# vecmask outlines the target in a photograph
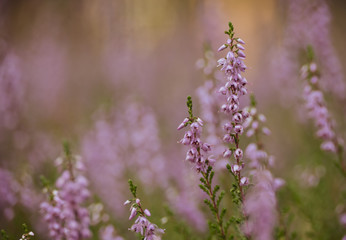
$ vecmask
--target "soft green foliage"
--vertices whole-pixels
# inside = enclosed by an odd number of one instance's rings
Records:
[[[1,240],[9,240],[9,236],[7,235],[6,231],[2,229],[0,232],[0,234]]]
[[[129,185],[129,189],[135,199],[137,196],[137,186],[133,184],[133,182],[130,178],[128,181]]]
[[[193,103],[192,105],[192,100],[191,96],[188,96],[187,99],[187,103],[186,103],[188,108],[188,112],[191,119],[193,119],[193,114],[192,109]]]
[[[206,172],[201,172],[202,176],[200,179],[201,184],[199,185],[202,190],[208,195],[209,199],[204,199],[204,203],[208,206],[215,220],[208,223],[210,231],[211,236],[215,235],[219,239],[226,239],[226,235],[228,226],[224,224],[224,218],[226,214],[226,209],[224,208],[220,211],[220,204],[222,200],[225,195],[225,191],[222,191],[218,194],[220,187],[219,185],[212,186],[212,182],[214,177],[215,172],[213,171],[211,166],[209,166]]]

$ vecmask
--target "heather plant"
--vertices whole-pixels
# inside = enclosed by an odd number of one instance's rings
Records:
[[[192,100],[190,96],[187,99],[187,104],[189,117],[185,118],[182,123],[178,127],[179,130],[190,125],[190,130],[185,131],[184,137],[179,141],[184,145],[191,146],[186,155],[186,161],[190,162],[194,165],[194,169],[201,175],[199,187],[207,194],[209,199],[204,200],[205,203],[210,209],[215,218],[215,223],[210,222],[209,226],[211,233],[217,235],[221,239],[226,239],[227,229],[229,224],[224,225],[224,217],[227,209],[220,209],[220,204],[225,194],[224,190],[219,193],[220,187],[219,185],[212,186],[212,183],[215,172],[213,170],[213,166],[216,160],[211,156],[207,156],[208,152],[211,151],[211,146],[207,143],[202,142],[201,137],[201,127],[203,126],[203,122],[200,118],[193,116],[192,105]]]
[[[254,97],[252,100],[252,106],[240,110],[240,97],[247,94],[246,84],[247,80],[240,74],[245,71],[246,67],[243,61],[245,57],[243,44],[243,40],[234,36],[234,26],[229,22],[229,30],[225,32],[229,37],[226,44],[222,45],[218,50],[220,51],[230,48],[227,57],[218,60],[219,65],[226,76],[227,81],[220,87],[219,92],[227,100],[221,107],[221,111],[227,114],[230,119],[224,125],[225,134],[223,139],[229,146],[223,153],[223,157],[227,158],[231,158],[230,163],[226,166],[233,177],[234,181],[231,190],[233,202],[237,208],[238,214],[233,213],[233,215],[228,221],[224,220],[227,211],[226,208],[220,208],[220,204],[226,192],[221,190],[220,194],[217,194],[220,189],[219,185],[212,186],[212,182],[214,175],[213,166],[215,161],[212,157],[207,155],[212,149],[211,145],[203,142],[201,139],[201,129],[203,125],[203,121],[199,118],[194,116],[192,110],[192,102],[191,97],[188,97],[187,104],[189,116],[178,126],[178,130],[190,126],[180,143],[190,146],[190,150],[187,153],[186,160],[192,163],[197,172],[201,174],[200,182],[201,180],[200,188],[207,194],[209,199],[205,199],[205,202],[212,212],[215,219],[214,223],[209,221],[210,234],[217,236],[218,239],[228,239],[227,233],[230,226],[234,226],[234,232],[229,235],[231,239],[235,237],[242,239],[252,236],[256,239],[269,239],[272,235],[275,224],[276,213],[275,181],[270,172],[261,168],[261,166],[265,166],[265,162],[259,162],[261,158],[267,158],[266,153],[262,149],[262,145],[259,141],[259,131],[269,135],[270,132],[268,128],[260,128],[258,121],[265,121],[264,115],[257,115]],[[245,165],[243,158],[243,151],[239,145],[240,137],[243,133],[245,128],[251,125],[247,133],[248,136],[255,135],[257,143],[250,145],[247,151],[252,162],[250,164],[253,170],[250,172],[255,179],[255,186],[249,194],[249,199],[245,201],[245,196],[249,183],[249,178],[242,175],[242,170]],[[257,228],[255,223],[259,220],[264,211],[266,217],[262,226]],[[210,74],[214,73],[208,69],[208,64],[204,64],[206,67],[204,72]],[[210,117],[214,115],[211,110],[209,112]],[[258,196],[261,201],[257,204]],[[233,156],[235,161],[231,161]],[[277,180],[277,184],[281,181]]]
[[[155,8],[142,8],[153,3],[104,0],[100,2],[74,3],[49,1],[30,13],[34,22],[28,21],[31,31],[25,31],[26,9],[33,5],[28,1],[0,3],[0,32],[14,48],[0,53],[0,187],[0,226],[16,239],[107,240],[139,239],[144,240],[174,239],[195,240],[247,240],[346,239],[345,170],[345,155],[344,151],[345,127],[343,105],[345,85],[342,70],[342,62],[338,61],[336,52],[329,36],[331,13],[325,0],[300,0],[280,1],[277,6],[287,6],[287,22],[281,23],[275,14],[266,14],[266,20],[255,17],[240,22],[242,36],[246,37],[248,45],[237,36],[233,24],[229,23],[224,44],[214,53],[209,46],[205,47],[204,56],[195,63],[206,79],[201,85],[194,80],[198,71],[191,71],[191,63],[195,61],[201,35],[219,31],[221,19],[229,15],[227,7],[245,7],[237,13],[245,18],[249,3],[242,1],[155,1]],[[277,52],[270,57],[280,66],[262,74],[263,66],[255,64],[256,51],[261,62],[271,50],[260,45],[262,38],[271,37],[262,26],[263,21],[286,26],[283,55]],[[57,153],[55,139],[67,134],[80,149],[81,156],[73,154],[69,144],[64,144],[63,154],[54,161],[50,161]],[[186,94],[181,85],[196,95],[196,101],[192,102],[192,96],[187,98],[187,114],[175,107],[177,99]],[[302,103],[298,113],[277,104],[276,95],[290,95],[285,104]],[[185,7],[186,2],[190,4],[181,14],[186,17],[167,16],[164,8]],[[315,48],[315,56],[309,50],[308,59],[302,65],[302,50],[309,43]],[[274,93],[267,81],[272,73],[280,88]],[[260,92],[255,91],[259,104],[251,93],[257,86],[261,86],[268,101],[264,101]],[[78,6],[82,14],[64,13],[72,6]],[[203,23],[195,20],[192,24],[187,20],[199,14],[201,10]],[[254,1],[251,6],[270,6],[264,1]],[[245,77],[265,76],[248,84]],[[39,175],[48,176],[41,178],[44,194],[39,194]],[[21,229],[21,222],[28,222],[33,230]],[[296,119],[310,120],[311,124],[299,125]],[[1,230],[0,239],[13,239]],[[211,43],[220,42],[221,35],[212,37]],[[245,66],[245,47],[251,57]],[[128,194],[127,180],[130,176],[133,180],[128,181],[132,197]],[[154,22],[155,28],[165,28],[155,33],[151,27]],[[175,132],[175,126],[181,117],[183,120]],[[300,66],[301,81],[296,83]],[[218,16],[212,17],[211,11],[217,10]],[[266,43],[270,49],[273,45],[269,39]],[[185,161],[179,159],[185,150]],[[55,20],[54,24],[41,20]],[[117,15],[113,15],[115,5]],[[182,138],[177,136],[184,131]]]
[[[336,124],[328,109],[327,104],[325,100],[323,88],[320,83],[320,73],[314,59],[314,53],[312,47],[308,47],[307,53],[308,57],[308,63],[302,66],[301,71],[301,76],[304,82],[303,98],[305,102],[305,107],[309,118],[313,120],[314,124],[317,129],[316,136],[323,141],[321,145],[321,149],[325,151],[334,153],[337,157],[335,164],[345,176],[346,172],[345,167],[345,162],[343,154],[344,150],[344,142],[342,138],[338,136],[335,130],[335,126]]]
[[[251,95],[251,104],[246,111],[249,112],[250,116],[243,125],[247,130],[246,135],[250,138],[254,138],[252,143],[248,144],[245,153],[246,158],[250,161],[248,165],[250,168],[250,174],[252,178],[253,185],[246,196],[244,204],[244,211],[246,214],[247,218],[243,226],[244,231],[246,234],[254,239],[265,240],[273,239],[273,233],[274,229],[277,225],[277,206],[276,191],[286,182],[279,178],[274,178],[270,170],[270,169],[274,164],[274,156],[270,155],[266,152],[263,137],[261,136],[270,134],[270,130],[264,125],[266,121],[266,117],[258,112],[254,95]]]
[[[240,213],[240,215],[232,219],[235,224],[235,228],[240,236],[238,238],[243,238],[242,234],[239,228],[243,223],[246,216],[242,205],[245,199],[245,192],[249,182],[249,178],[243,175],[245,164],[243,160],[243,151],[240,147],[240,137],[244,131],[244,123],[250,115],[245,109],[241,109],[240,102],[241,97],[247,94],[247,79],[241,75],[247,68],[243,61],[245,59],[244,46],[245,42],[240,38],[234,36],[235,34],[233,24],[229,22],[229,30],[224,33],[228,36],[227,43],[222,45],[218,50],[219,51],[228,50],[226,57],[222,58],[218,60],[218,66],[220,66],[226,77],[226,80],[223,86],[219,89],[219,93],[224,96],[225,101],[221,107],[221,111],[227,115],[228,119],[223,125],[224,132],[223,141],[228,145],[223,153],[223,157],[230,160],[226,166],[233,177],[235,182],[232,186],[231,190],[233,201],[237,206]]]
[[[61,176],[56,180],[55,189],[51,189],[45,180],[43,180],[48,197],[47,201],[41,203],[40,207],[45,220],[48,225],[50,237],[54,239],[74,239],[78,240],[90,238],[91,234],[89,229],[90,221],[88,210],[83,205],[90,195],[88,188],[88,180],[83,175],[85,168],[79,156],[72,155],[69,145],[66,141],[64,144],[64,149],[65,157],[57,159],[57,164],[62,165],[63,169]]]
[[[129,230],[139,234],[141,235],[141,239],[146,240],[157,240],[161,239],[161,237],[165,232],[165,230],[160,228],[155,224],[151,223],[147,218],[151,216],[151,212],[147,209],[143,209],[140,199],[137,196],[137,186],[133,184],[132,180],[128,180],[129,184],[130,192],[132,193],[133,197],[133,198],[125,201],[124,205],[127,205],[131,203],[129,220],[131,220],[137,216],[137,218],[134,223]]]

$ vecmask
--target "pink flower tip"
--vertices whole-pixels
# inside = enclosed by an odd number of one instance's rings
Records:
[[[131,201],[130,200],[126,200],[124,203],[124,205],[127,205],[131,203]]]
[[[197,123],[201,126],[203,126],[203,120],[201,118],[197,118]]]
[[[242,50],[239,50],[238,52],[238,56],[243,58],[247,57],[246,56]]]
[[[131,213],[129,219],[130,220],[134,218],[137,214],[137,209],[136,208],[132,208]]]
[[[179,130],[185,127],[185,125],[186,127],[189,120],[188,118],[185,118],[182,123],[178,126],[177,130]]]
[[[228,45],[224,44],[223,45],[219,47],[218,51],[221,51],[227,48],[227,46]]]
[[[243,50],[245,50],[245,48],[240,44],[238,44],[236,45],[238,49]]]
[[[239,37],[236,41],[241,44],[245,44],[245,42],[240,38]]]
[[[151,214],[149,210],[147,209],[145,209],[144,212],[145,215],[150,216],[151,216]]]
[[[243,186],[248,184],[248,178],[246,177],[242,177],[240,180],[240,185]]]

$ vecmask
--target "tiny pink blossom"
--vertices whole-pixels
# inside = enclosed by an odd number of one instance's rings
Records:
[[[227,48],[227,46],[228,45],[224,44],[218,48],[218,51],[221,51]]]
[[[151,214],[149,210],[147,209],[145,209],[144,212],[145,215],[150,216],[151,216]]]
[[[137,209],[133,207],[131,210],[130,217],[129,215],[129,220],[133,219],[137,214]]]

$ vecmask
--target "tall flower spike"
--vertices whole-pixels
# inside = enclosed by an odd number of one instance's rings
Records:
[[[191,146],[186,155],[186,160],[194,164],[194,166],[197,172],[207,172],[208,166],[212,166],[215,162],[214,157],[205,155],[212,150],[210,144],[201,141],[201,134],[202,130],[203,122],[200,118],[193,116],[192,109],[192,101],[190,95],[187,100],[188,111],[189,113],[189,117],[184,119],[184,120],[179,126],[183,126],[186,127],[190,125],[190,129],[185,132],[184,137],[180,141],[181,144]]]
[[[267,135],[271,132],[267,127],[263,126],[266,121],[266,117],[262,114],[258,113],[256,106],[256,101],[253,95],[251,95],[251,106],[246,109],[250,116],[249,116],[243,126],[246,128],[248,137],[254,136],[255,141],[247,146],[245,153],[246,158],[250,160],[249,166],[251,169],[250,173],[253,178],[252,187],[247,194],[244,203],[244,210],[247,216],[246,220],[242,227],[245,233],[256,240],[268,240],[272,239],[272,233],[277,221],[276,200],[275,191],[285,183],[282,179],[275,179],[268,168],[274,164],[274,157],[268,155],[261,140],[261,134]]]
[[[215,224],[211,224],[210,227],[215,233],[215,228],[217,229],[216,231],[221,239],[226,239],[227,230],[227,226],[224,226],[223,222],[223,218],[226,212],[226,208],[220,211],[220,203],[225,193],[223,190],[219,195],[217,192],[220,188],[218,185],[212,186],[212,182],[214,174],[212,167],[216,161],[210,156],[208,157],[204,156],[211,150],[211,146],[207,143],[203,143],[200,139],[201,135],[201,127],[203,126],[203,122],[200,118],[193,116],[192,107],[192,101],[189,95],[187,99],[187,104],[189,115],[187,125],[190,125],[190,130],[186,130],[184,137],[180,142],[185,145],[189,145],[191,148],[188,150],[186,160],[187,160],[194,164],[196,171],[201,174],[200,183],[201,181],[200,188],[208,195],[209,199],[203,200],[210,209],[214,215],[217,226],[213,227]]]
[[[224,125],[224,135],[223,139],[225,143],[229,144],[228,148],[224,150],[223,156],[230,159],[233,155],[235,162],[227,166],[230,171],[234,176],[237,182],[240,192],[240,198],[243,202],[243,186],[249,182],[241,174],[244,164],[242,161],[243,153],[239,146],[240,137],[243,133],[244,129],[243,124],[250,114],[240,108],[240,97],[247,94],[247,80],[241,74],[246,70],[246,66],[243,61],[246,57],[244,51],[246,47],[242,46],[246,43],[241,39],[234,36],[234,30],[233,25],[229,22],[229,30],[225,32],[228,37],[226,45],[228,50],[226,56],[218,60],[218,65],[225,75],[226,80],[223,85],[219,90],[224,99],[224,101],[221,107],[221,111],[225,113],[228,117],[227,121]]]
[[[335,122],[330,114],[326,103],[324,99],[324,88],[320,86],[319,79],[320,74],[318,70],[317,65],[313,60],[314,56],[313,49],[310,47],[308,47],[308,63],[304,65],[301,69],[301,76],[304,82],[303,98],[305,101],[305,106],[308,117],[314,121],[314,124],[317,130],[315,135],[322,140],[321,149],[325,151],[334,153],[338,156],[339,160],[339,169],[346,175],[345,165],[344,167],[345,162],[343,158],[343,149],[344,151],[343,140],[336,133],[334,129],[335,125]]]

